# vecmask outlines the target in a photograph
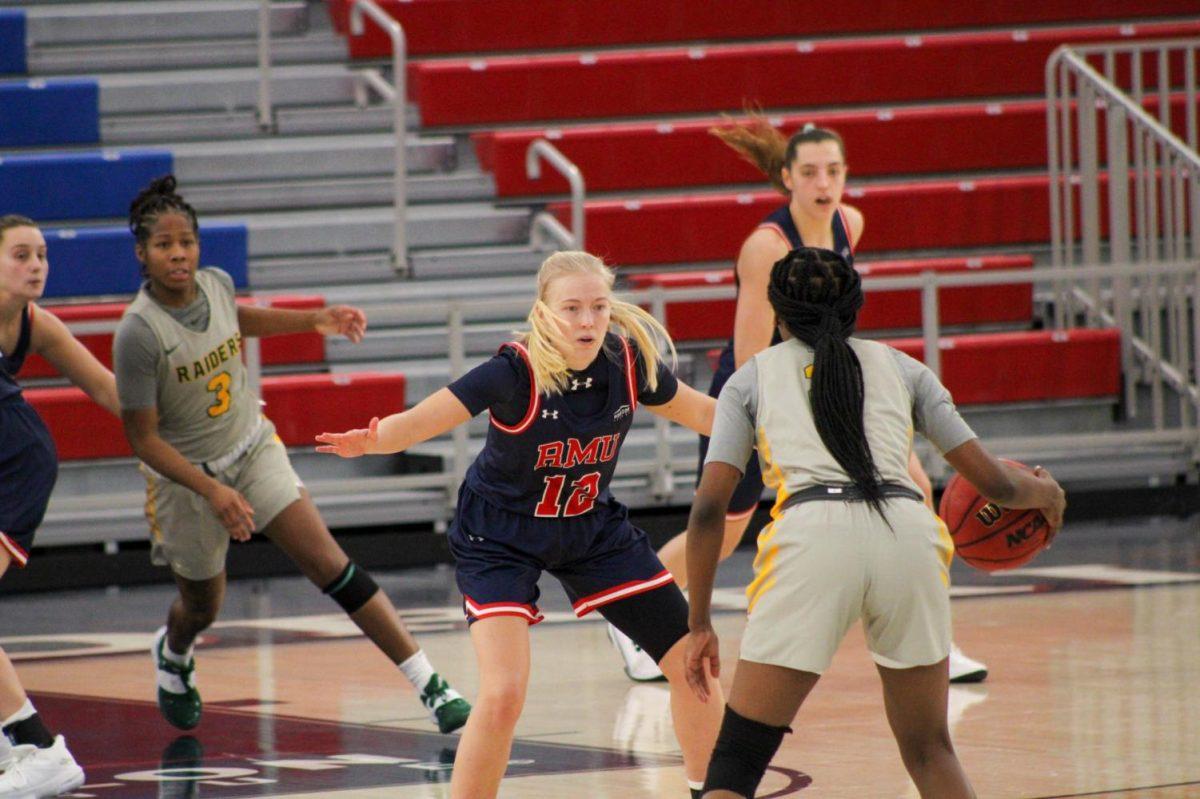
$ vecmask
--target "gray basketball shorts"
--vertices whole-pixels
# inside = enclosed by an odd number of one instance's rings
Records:
[[[169,566],[174,573],[186,579],[198,581],[212,578],[223,572],[230,539],[228,532],[204,497],[142,466],[147,483],[145,513],[150,526],[152,563]],[[213,475],[216,479],[240,492],[254,509],[255,528],[261,531],[284,509],[300,498],[302,483],[294,470],[272,423],[264,421],[253,444],[230,466]]]

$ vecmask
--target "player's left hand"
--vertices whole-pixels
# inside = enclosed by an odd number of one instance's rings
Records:
[[[710,628],[692,630],[687,636],[684,657],[685,676],[688,684],[701,702],[707,702],[709,697],[709,679],[718,678],[720,671],[719,642],[716,633]]]
[[[317,332],[327,335],[342,335],[352,342],[357,343],[361,342],[365,334],[367,322],[365,313],[360,309],[351,306],[341,305],[335,305],[326,307],[317,311],[315,327]]]

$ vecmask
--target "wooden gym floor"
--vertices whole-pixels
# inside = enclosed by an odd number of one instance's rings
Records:
[[[148,644],[172,597],[165,587],[18,595],[0,599],[0,639],[44,716],[67,740],[89,776],[77,797],[385,797],[431,799],[446,796],[456,737],[436,735],[404,680],[319,593],[298,578],[234,582],[221,619],[198,649],[198,682],[206,703],[204,722],[190,735],[180,735],[158,717]],[[983,575],[956,563],[953,610],[957,643],[992,670],[984,684],[951,687],[951,719],[955,744],[981,798],[1181,799],[1200,796],[1200,518],[1152,518],[1072,525],[1030,568],[1000,576]],[[628,682],[599,622],[574,620],[558,586],[547,582],[542,593],[548,620],[532,630],[534,662],[531,687],[502,798],[585,797],[687,797],[664,685]],[[759,797],[915,797],[884,720],[877,676],[856,628],[800,714],[760,789]],[[377,575],[437,667],[469,698],[476,687],[475,665],[449,567]],[[743,622],[741,591],[749,575],[750,553],[740,551],[722,569],[718,625],[729,682]]]

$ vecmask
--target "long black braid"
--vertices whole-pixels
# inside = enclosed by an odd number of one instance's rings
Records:
[[[815,425],[822,442],[876,511],[886,520],[883,508],[882,478],[872,456],[863,421],[864,385],[861,364],[846,339],[854,332],[858,313],[864,302],[859,275],[837,252],[816,248],[801,248],[792,251],[773,265],[768,288],[768,297],[778,319],[791,334],[814,350],[811,403]]]
[[[177,182],[175,176],[171,174],[155,179],[135,197],[130,206],[129,226],[137,242],[144,245],[148,241],[155,222],[163,213],[180,213],[189,219],[194,232],[198,233],[198,218],[195,210],[176,191]]]

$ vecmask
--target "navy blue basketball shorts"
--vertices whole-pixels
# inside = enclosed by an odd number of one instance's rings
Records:
[[[614,500],[598,504],[590,514],[574,518],[545,519],[513,513],[494,504],[464,485],[460,490],[457,512],[447,537],[456,563],[456,580],[463,597],[465,615],[469,623],[493,617],[514,616],[534,625],[544,618],[537,605],[540,593],[537,583],[543,571],[548,571],[560,581],[578,618],[597,610],[658,660],[687,632],[687,605],[680,590],[655,553],[646,534],[629,521],[625,507]]]
[[[751,456],[743,471],[743,477],[737,486],[731,498],[727,511],[726,520],[731,521],[748,518],[756,510],[764,490],[764,484],[756,451]],[[721,353],[717,369],[713,376],[708,393],[711,397],[718,398],[722,388],[735,371],[733,348],[728,343]],[[700,436],[699,463],[697,471],[697,481],[702,473],[709,444],[709,437]]]
[[[57,454],[49,432],[35,410],[19,397],[0,402],[0,545],[18,567],[26,566],[36,530],[41,523],[57,477]]]

